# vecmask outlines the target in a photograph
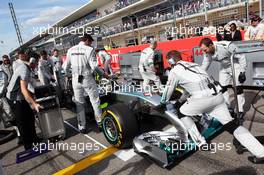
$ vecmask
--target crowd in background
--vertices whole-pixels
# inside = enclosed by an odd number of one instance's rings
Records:
[[[110,14],[116,11],[126,7],[139,1],[140,0],[117,0],[117,1],[113,6],[108,8],[104,10],[104,15],[102,16]]]
[[[103,36],[107,36],[130,30],[141,27],[147,26],[153,24],[170,20],[188,16],[189,15],[205,12],[205,8],[204,6],[205,4],[203,0],[189,0],[179,4],[177,3],[176,3],[171,4],[175,7],[173,12],[173,7],[170,7],[162,9],[157,8],[157,10],[140,16],[136,16],[136,15],[132,18],[127,19],[129,20],[123,20],[121,24],[116,25],[112,26],[108,26],[107,28],[103,28],[101,32]],[[206,3],[207,10],[211,10],[212,9],[226,6],[241,2],[243,2],[246,0],[229,0],[231,1],[223,0],[207,0]]]
[[[121,21],[123,23],[112,26],[102,27],[101,32],[103,36],[107,36],[135,29],[136,28],[142,27],[161,22],[179,18],[194,14],[200,13],[205,11],[205,5],[208,11],[209,10],[216,8],[222,7],[233,4],[246,1],[247,0],[229,0],[231,1],[223,0],[206,0],[206,2],[203,0],[188,0],[180,3],[177,1],[171,2],[171,7],[166,8],[162,9],[157,8],[155,11],[145,14],[124,20]],[[104,12],[94,11],[72,23],[66,26],[69,30],[77,28],[97,19],[110,14],[116,11],[126,7],[139,1],[140,0],[117,0],[112,6],[107,8],[102,11]],[[62,33],[60,31],[59,35]],[[173,9],[173,5],[174,7],[174,12]]]
[[[115,4],[112,6],[104,10],[103,13],[99,12],[100,11],[95,11],[78,20],[71,24],[65,27],[70,29],[74,28],[77,28],[82,26],[90,22],[102,17],[110,14],[116,11],[126,7],[139,1],[140,0],[117,0]]]

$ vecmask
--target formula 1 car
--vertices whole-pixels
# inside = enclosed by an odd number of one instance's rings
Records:
[[[166,108],[167,110],[163,113],[159,112],[153,108],[160,103],[160,95],[153,95],[147,96],[143,92],[135,92],[136,86],[132,84],[133,85],[126,85],[120,89],[111,90],[111,92],[105,94],[105,96],[101,96],[101,100],[105,105],[105,109],[103,113],[102,129],[107,141],[114,146],[121,149],[133,146],[135,152],[142,154],[146,154],[156,162],[163,167],[166,167],[172,164],[176,159],[181,157],[193,150],[197,149],[195,142],[190,138],[186,129],[179,117],[180,115],[177,108],[178,104],[177,101],[173,100],[167,104]],[[155,131],[155,127],[149,132],[142,132],[141,125],[141,121],[144,116],[159,117],[169,121],[173,127],[173,129],[169,131]],[[197,117],[196,124],[200,129],[203,136],[207,139],[212,136],[222,128],[222,125],[215,119],[206,114],[201,117]],[[104,87],[104,90],[109,89],[114,86],[109,85],[108,87]],[[175,97],[178,97],[182,94],[178,91]]]

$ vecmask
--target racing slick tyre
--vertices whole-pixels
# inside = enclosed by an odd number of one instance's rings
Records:
[[[125,104],[118,103],[111,106],[106,110],[105,110],[103,114],[102,127],[103,132],[107,141],[114,146],[121,149],[122,148],[127,148],[132,146],[132,142],[135,136],[139,135],[139,129],[138,122],[135,115],[133,113]]]

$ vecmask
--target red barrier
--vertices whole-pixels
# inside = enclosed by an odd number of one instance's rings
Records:
[[[173,50],[177,50],[181,52],[182,54],[183,60],[188,61],[193,61],[193,48],[199,45],[200,40],[205,37],[193,37],[195,38],[191,38],[175,40],[163,42],[158,42],[158,44],[157,49],[161,51],[163,55],[163,59],[165,67],[165,68],[169,67],[169,66],[166,60],[166,55],[169,51]],[[143,44],[145,45],[132,46],[114,49],[108,51],[112,56],[112,63],[111,65],[115,72],[119,70],[119,64],[118,64],[120,57],[119,55],[127,53],[138,52],[136,51],[141,51],[150,45],[146,44]],[[211,37],[215,42],[216,38],[215,37]]]
[[[162,52],[165,68],[169,67],[169,65],[166,60],[166,55],[169,51],[173,50],[177,50],[181,52],[182,54],[183,60],[192,62],[193,60],[193,48],[199,45],[200,40],[205,37],[203,36],[199,37],[197,37],[182,39],[169,41],[163,42],[158,42],[158,44],[157,49],[161,51]],[[108,53],[110,53],[112,57],[112,61],[111,65],[114,71],[115,72],[120,70],[119,65],[120,55],[123,54],[135,52],[140,52],[144,49],[150,45],[148,44],[143,44],[145,45],[131,46],[113,49],[109,50]],[[213,35],[209,37],[214,41],[216,41],[216,39]],[[66,56],[62,57],[63,63],[66,59]],[[102,66],[100,60],[101,59],[98,59],[99,65]]]

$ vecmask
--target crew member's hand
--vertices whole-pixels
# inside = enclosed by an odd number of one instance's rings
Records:
[[[246,77],[245,72],[240,72],[238,79],[240,83],[244,83],[246,81]]]
[[[160,103],[162,104],[158,104],[160,105],[154,107],[153,109],[159,112],[164,113],[166,109],[166,104]]]
[[[44,109],[43,108],[40,104],[36,103],[33,103],[32,105],[33,109],[37,112],[39,112],[40,109]]]

